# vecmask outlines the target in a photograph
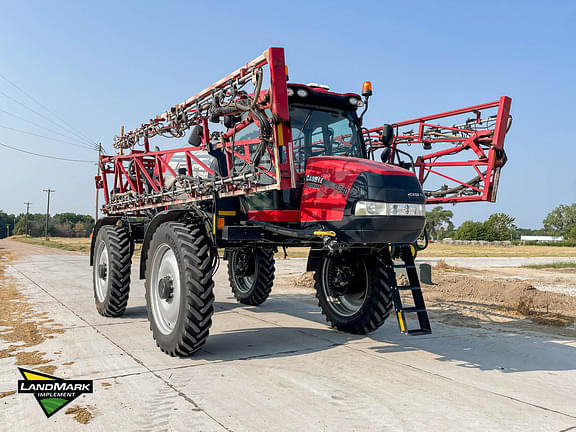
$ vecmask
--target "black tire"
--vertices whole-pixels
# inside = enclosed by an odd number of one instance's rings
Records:
[[[172,356],[187,356],[200,349],[207,339],[212,322],[214,296],[213,292],[214,284],[212,278],[212,260],[207,236],[202,228],[194,225],[190,226],[177,222],[168,222],[160,225],[154,233],[150,245],[147,261],[145,282],[147,311],[153,336],[159,348],[164,352]],[[172,298],[161,298],[167,295],[162,289],[159,277],[170,267],[167,263],[163,271],[160,265],[164,259],[168,260],[168,256],[171,259],[174,277],[172,281]],[[170,321],[170,315],[161,311],[163,307],[176,313],[175,321]]]
[[[131,267],[131,241],[127,230],[120,226],[104,225],[98,232],[94,250],[93,279],[94,296],[97,310],[102,315],[108,317],[119,317],[125,312],[129,298]]]
[[[349,253],[344,253],[339,256],[325,257],[314,274],[316,294],[320,307],[328,322],[334,327],[341,331],[354,334],[365,334],[373,331],[380,327],[391,313],[393,306],[392,291],[388,282],[388,275],[383,258],[374,254],[364,255]],[[335,281],[339,280],[335,274],[337,266],[341,268],[351,267],[351,275],[340,290],[347,290],[347,294],[337,295]]]
[[[271,292],[273,285],[275,273],[275,266],[274,251],[270,249],[258,248],[231,249],[228,254],[228,272],[229,280],[233,295],[239,302],[248,305],[260,305],[268,298]],[[244,269],[240,268],[239,263],[243,258],[249,260]]]

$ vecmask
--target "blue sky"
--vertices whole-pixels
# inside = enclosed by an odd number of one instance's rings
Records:
[[[457,225],[466,219],[483,220],[491,213],[504,212],[516,217],[519,227],[537,227],[554,206],[576,202],[576,143],[571,133],[576,97],[576,2],[428,2],[344,2],[335,0],[310,2],[190,2],[107,1],[91,2],[2,2],[0,17],[0,72],[88,137],[111,150],[112,139],[122,125],[132,128],[188,97],[258,55],[269,46],[284,46],[292,82],[323,82],[336,91],[359,91],[362,81],[371,79],[375,92],[364,124],[377,125],[490,101],[504,94],[512,97],[514,123],[505,143],[509,161],[502,173],[498,202],[463,204],[452,207]],[[71,211],[93,214],[95,165],[41,159],[0,147],[0,210],[19,213],[24,210],[24,201],[32,201],[31,211],[44,212],[46,196],[41,189],[56,189],[51,206],[52,212]],[[0,142],[31,151],[76,159],[95,159],[94,151],[23,134],[4,128],[9,127],[58,138],[63,137],[0,112]],[[0,93],[0,109],[66,134],[38,115],[33,114]],[[44,110],[0,78],[0,91],[51,117]]]

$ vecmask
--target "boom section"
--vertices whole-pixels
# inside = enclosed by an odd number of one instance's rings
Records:
[[[109,215],[128,214],[138,215],[148,209],[212,199],[216,196],[223,197],[243,195],[262,191],[297,187],[297,175],[294,167],[287,89],[287,73],[283,48],[269,48],[262,55],[190,98],[136,128],[114,139],[114,147],[120,150],[116,156],[103,155],[99,159],[101,176],[96,177],[96,187],[104,190],[105,203],[101,211]],[[150,140],[155,137],[182,138],[190,129],[191,133],[187,146],[168,150],[150,149]],[[224,123],[215,125],[211,131],[211,123]],[[265,89],[265,81],[270,85]],[[144,149],[134,149],[140,145]]]
[[[364,137],[372,158],[377,152],[383,161],[389,163],[413,169],[424,189],[427,203],[449,203],[496,200],[500,171],[507,159],[504,149],[505,136],[511,124],[510,107],[512,100],[504,95],[497,101],[373,128],[364,131]]]

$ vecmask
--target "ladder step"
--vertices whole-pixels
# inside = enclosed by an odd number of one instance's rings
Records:
[[[408,281],[404,281],[402,285],[396,286],[392,285],[391,293],[400,330],[403,334],[415,336],[431,334],[431,328],[428,315],[419,281],[418,267],[415,263],[410,250],[406,247],[402,247],[399,259],[394,260],[390,255],[386,264],[389,266],[387,270],[393,282],[398,273],[397,269],[407,269],[403,273],[408,277]],[[404,307],[402,297],[410,297],[401,293],[406,291],[411,293],[412,300],[409,307]],[[417,317],[417,323],[415,326],[414,321]],[[408,319],[408,314],[417,314],[411,315]],[[409,323],[412,328],[408,328]]]
[[[396,289],[401,290],[419,290],[422,288],[419,286],[396,286]]]
[[[426,312],[426,309],[424,308],[410,307],[406,307],[408,308],[403,308],[402,311],[406,313],[417,313]]]
[[[430,329],[416,329],[412,330],[408,330],[406,333],[406,334],[414,336],[431,334],[432,333]]]

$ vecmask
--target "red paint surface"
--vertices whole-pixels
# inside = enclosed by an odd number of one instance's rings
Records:
[[[324,183],[315,188],[315,183],[306,181],[303,190],[300,212],[301,222],[327,221],[341,220],[344,212],[349,191],[359,174],[363,172],[371,172],[384,175],[392,175],[415,176],[410,171],[394,166],[378,162],[358,158],[331,156],[321,156],[307,159],[306,176],[316,176],[321,177],[325,180],[335,183],[347,189],[345,193],[334,189]]]
[[[255,210],[253,211],[248,211],[248,219],[251,220],[267,222],[299,222],[300,211],[296,210]]]

